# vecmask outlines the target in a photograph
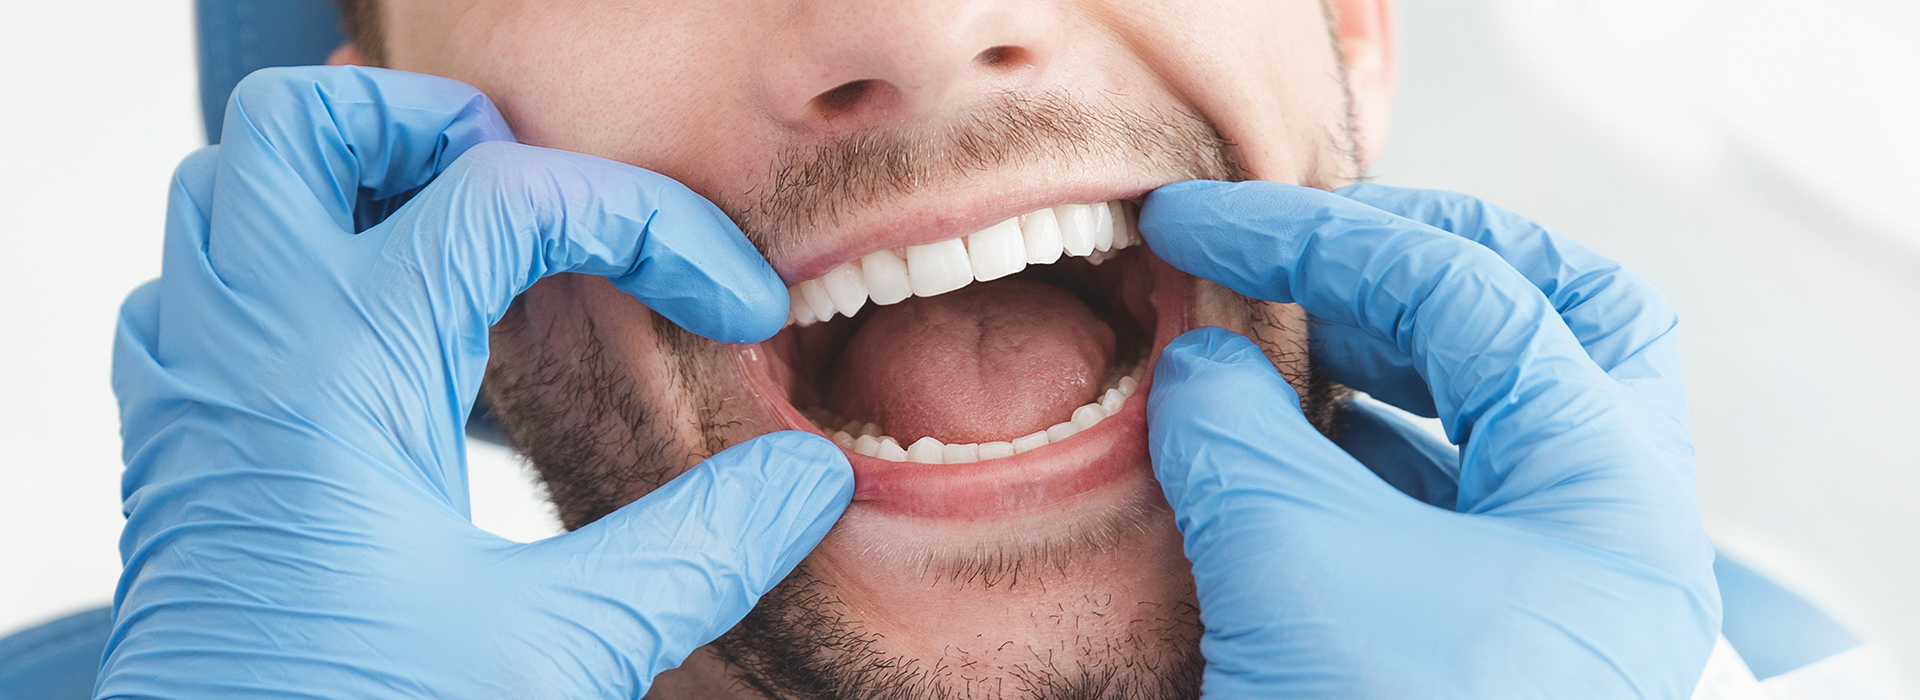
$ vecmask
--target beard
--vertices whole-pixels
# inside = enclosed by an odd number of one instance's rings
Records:
[[[481,398],[515,449],[530,459],[568,529],[577,529],[631,502],[720,450],[771,428],[749,407],[755,399],[726,347],[693,335],[635,303],[636,317],[598,321],[645,324],[653,347],[622,347],[605,340],[595,318],[535,318],[522,298],[494,329],[494,348]],[[1061,639],[1055,647],[1034,649],[983,637],[979,650],[949,649],[932,661],[886,650],[885,635],[857,617],[830,577],[807,560],[759,602],[743,621],[713,644],[737,685],[769,698],[820,700],[847,698],[932,699],[964,697],[1135,700],[1198,697],[1204,662],[1198,644],[1203,633],[1190,583],[1164,600],[1125,600],[1123,625]],[[867,131],[811,151],[782,154],[754,196],[721,203],[763,252],[775,253],[797,236],[831,222],[845,209],[875,206],[1000,166],[1124,162],[1177,179],[1243,179],[1225,140],[1197,114],[1132,114],[1108,103],[1096,108],[1067,97],[1002,101],[945,131]],[[1328,435],[1345,390],[1317,375],[1309,362],[1303,316],[1201,281],[1199,321],[1238,330],[1255,340],[1299,392],[1307,418]],[[1043,569],[1068,574],[1078,558],[1100,556],[1102,547],[1125,547],[1127,537],[1092,537],[1059,548],[1077,554],[1054,559],[1049,551],[1017,551],[954,564],[930,579],[992,588],[997,580]],[[1062,615],[1106,616],[1094,597],[1078,602],[1061,601]],[[1140,528],[1172,531],[1173,519],[1165,510],[1136,517]],[[664,362],[666,372],[641,380],[633,369],[641,362]],[[567,342],[550,342],[554,324],[572,324]],[[1352,155],[1352,128],[1331,151]]]

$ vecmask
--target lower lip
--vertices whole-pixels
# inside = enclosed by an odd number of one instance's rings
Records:
[[[1043,509],[1113,485],[1130,477],[1152,475],[1146,448],[1146,404],[1159,351],[1189,324],[1188,312],[1193,292],[1188,278],[1151,255],[1142,255],[1141,270],[1152,279],[1149,297],[1157,316],[1152,347],[1139,390],[1127,400],[1120,412],[1063,441],[1011,457],[958,465],[940,465],[888,461],[843,450],[853,467],[856,483],[855,504],[883,512],[925,518],[958,519],[1004,515]],[[742,346],[735,356],[749,384],[783,429],[822,433],[789,402],[770,371],[768,354],[757,345]]]

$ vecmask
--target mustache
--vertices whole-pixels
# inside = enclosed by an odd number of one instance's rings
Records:
[[[810,229],[832,225],[855,212],[962,181],[975,174],[1019,166],[1043,165],[1062,169],[1093,164],[1116,164],[1183,179],[1240,180],[1242,171],[1231,155],[1232,144],[1210,122],[1190,110],[1141,109],[1121,104],[1113,96],[1055,93],[995,95],[943,125],[881,125],[852,132],[825,144],[788,150],[775,157],[763,183],[748,191],[733,216],[744,232],[762,251],[770,254]]]

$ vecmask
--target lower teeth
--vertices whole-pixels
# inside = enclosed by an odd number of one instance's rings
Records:
[[[825,407],[801,411],[824,432],[831,431],[830,438],[844,449],[863,455],[889,461],[931,464],[960,464],[1008,457],[1067,439],[1092,427],[1111,415],[1117,414],[1137,389],[1144,370],[1144,364],[1105,387],[1095,401],[1075,408],[1069,419],[1045,430],[1010,440],[984,443],[947,444],[929,435],[903,447],[896,438],[885,435],[879,425],[846,420]]]

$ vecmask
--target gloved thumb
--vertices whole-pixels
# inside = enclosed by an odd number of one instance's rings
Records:
[[[678,666],[691,652],[735,626],[766,592],[782,580],[822,539],[852,499],[854,483],[850,465],[838,447],[818,436],[792,430],[760,436],[729,448],[675,478],[648,495],[581,529],[538,543],[549,576],[561,582],[569,604],[586,608],[565,611],[570,620],[588,621],[605,648],[626,650],[643,686],[654,674]]]

